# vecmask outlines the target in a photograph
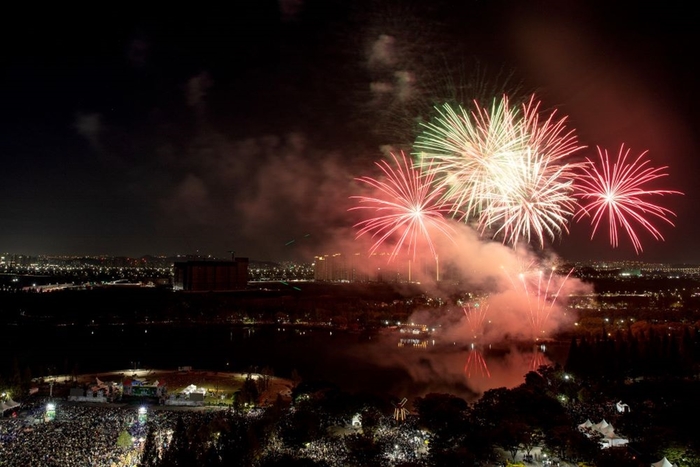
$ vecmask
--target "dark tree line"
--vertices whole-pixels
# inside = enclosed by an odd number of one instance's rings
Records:
[[[671,461],[684,459],[684,465],[700,465],[700,445],[686,425],[687,416],[700,417],[700,404],[694,402],[699,383],[679,380],[668,387],[648,381],[631,384],[619,384],[566,372],[560,367],[547,366],[527,374],[524,383],[512,389],[499,388],[486,391],[477,401],[470,403],[454,395],[433,393],[414,399],[409,416],[403,421],[395,419],[396,400],[389,396],[345,393],[333,385],[303,382],[295,390],[292,406],[280,401],[254,415],[232,411],[222,412],[215,420],[200,424],[178,422],[169,445],[160,451],[156,448],[155,435],[148,434],[141,463],[145,467],[242,465],[259,467],[278,466],[472,466],[511,460],[519,453],[532,453],[537,446],[551,456],[572,462],[582,462],[597,466],[646,466],[666,455]],[[605,419],[631,441],[624,448],[600,449],[599,439],[586,437],[577,427],[588,418],[595,422]],[[338,432],[337,427],[346,426],[355,414],[361,414],[362,428]],[[634,408],[623,413],[617,411],[614,403],[619,397]],[[409,443],[419,432],[426,438],[418,446]]]

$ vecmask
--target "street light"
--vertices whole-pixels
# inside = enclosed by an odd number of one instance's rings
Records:
[[[48,403],[46,407],[46,411],[45,418],[46,421],[51,421],[55,419],[56,411],[56,405],[53,403]]]
[[[138,418],[139,424],[145,424],[147,420],[147,411],[146,407],[142,406],[138,409]]]

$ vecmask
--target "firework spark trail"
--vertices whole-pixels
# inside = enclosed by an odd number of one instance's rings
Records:
[[[648,183],[668,175],[662,171],[668,167],[649,167],[649,160],[644,158],[648,151],[643,152],[632,162],[626,162],[631,149],[625,149],[624,144],[620,148],[616,161],[612,164],[607,150],[598,149],[599,165],[587,158],[588,164],[582,168],[583,174],[577,180],[576,188],[577,194],[582,201],[580,209],[575,218],[579,220],[585,216],[590,216],[593,228],[591,239],[595,236],[602,219],[607,216],[610,244],[617,248],[619,238],[618,227],[624,228],[638,255],[642,250],[641,242],[632,224],[637,223],[645,229],[657,240],[664,240],[663,236],[647,217],[658,219],[673,226],[673,222],[667,216],[676,216],[671,210],[645,200],[648,196],[674,194],[684,194],[675,190],[644,189]]]
[[[481,333],[483,335],[485,318],[488,312],[489,306],[487,303],[479,302],[472,306],[468,304],[462,307],[464,313],[467,321],[468,329],[472,338],[477,338]]]
[[[505,95],[499,102],[495,101],[490,111],[481,107],[475,102],[475,110],[470,113],[461,108],[457,110],[445,104],[433,123],[425,124],[424,131],[416,142],[419,164],[436,177],[436,181],[445,189],[444,199],[452,204],[453,210],[459,208],[463,214],[461,220],[475,219],[481,235],[493,230],[493,237],[503,236],[503,242],[516,246],[522,238],[528,242],[535,236],[543,249],[546,236],[553,240],[567,230],[567,222],[575,213],[576,201],[573,195],[573,181],[578,164],[565,163],[564,159],[580,149],[573,131],[566,128],[566,117],[557,119],[554,111],[544,120],[540,119],[540,104],[533,97],[520,108],[511,108]]]
[[[546,346],[543,344],[541,345],[536,345],[531,356],[529,367],[530,371],[537,371],[541,366],[545,366],[551,363],[549,359],[545,354],[546,350]]]
[[[464,368],[464,372],[468,378],[477,377],[484,377],[489,378],[491,377],[489,369],[482,352],[472,344],[471,348],[468,354]]]
[[[517,152],[522,145],[523,136],[515,124],[507,98],[505,97],[498,103],[494,102],[490,112],[474,101],[475,110],[469,112],[462,107],[454,108],[448,104],[444,104],[441,109],[436,109],[438,113],[434,123],[424,124],[425,130],[416,143],[416,147],[422,150],[418,158],[418,164],[427,172],[436,176],[436,181],[445,188],[444,198],[452,203],[452,211],[462,213],[461,218],[465,220],[471,216],[478,216],[483,208],[485,200],[483,195],[492,191],[494,176],[491,172],[509,162],[512,152]]]
[[[546,287],[543,295],[539,301],[542,306],[538,309],[536,314],[537,318],[535,322],[535,329],[544,333],[543,327],[551,315],[555,305],[564,286],[573,271],[572,267],[565,276],[555,276],[556,268],[552,268],[548,277]],[[550,290],[553,277],[556,277],[560,282],[556,290],[553,294]],[[538,294],[542,290],[540,286],[541,282],[542,273],[540,272],[538,280]]]
[[[573,271],[573,268],[564,276],[556,274],[556,268],[552,267],[546,281],[543,280],[543,272],[539,270],[533,273],[523,272],[518,273],[518,283],[506,272],[515,290],[522,292],[525,296],[527,304],[528,318],[530,324],[534,335],[537,338],[545,332],[544,327],[559,300],[559,296],[566,282]],[[559,280],[558,287],[555,283]],[[553,284],[556,290],[552,290]],[[532,277],[536,274],[535,278]]]
[[[380,247],[391,240],[395,240],[393,251],[389,258],[390,262],[405,247],[416,257],[418,245],[422,240],[427,244],[434,257],[438,257],[430,235],[432,231],[437,231],[452,240],[453,230],[444,215],[450,211],[441,200],[442,193],[434,188],[433,174],[424,174],[414,166],[402,152],[402,160],[392,153],[396,168],[384,160],[376,163],[385,176],[382,181],[366,176],[355,179],[377,190],[375,196],[350,196],[359,202],[359,206],[354,206],[349,210],[367,209],[372,211],[376,216],[358,222],[354,227],[359,228],[356,239],[369,233],[375,241],[369,253],[374,254]]]
[[[542,124],[540,118],[540,102],[536,101],[532,95],[530,101],[523,105],[522,130],[529,139],[528,146],[535,152],[547,155],[548,159],[552,162],[558,162],[568,157],[574,153],[585,148],[578,144],[577,138],[574,130],[568,130],[566,126],[567,121],[567,117],[563,117],[555,121],[556,113],[554,110]]]
[[[522,115],[512,111],[511,118],[517,121],[523,146],[519,151],[512,153],[509,161],[498,168],[499,175],[494,192],[495,196],[486,205],[486,209],[480,214],[479,225],[482,235],[487,228],[495,225],[499,226],[492,237],[503,234],[503,242],[516,246],[521,237],[529,243],[534,235],[539,240],[540,247],[544,248],[545,233],[552,241],[564,231],[568,233],[567,220],[574,215],[576,201],[573,195],[573,179],[580,164],[563,162],[565,158],[584,147],[578,145],[574,131],[566,129],[566,116],[556,120],[556,112],[552,112],[543,122],[540,118],[540,103],[533,97],[522,106]]]
[[[554,239],[563,231],[568,232],[567,220],[575,214],[576,201],[573,196],[573,166],[552,164],[547,159],[547,155],[527,150],[520,160],[514,160],[509,164],[501,168],[501,183],[497,191],[492,194],[479,218],[478,228],[483,234],[490,226],[497,225],[494,237],[502,235],[504,242],[515,246],[522,238],[529,243],[534,236],[538,241],[540,248],[544,248],[545,236]]]

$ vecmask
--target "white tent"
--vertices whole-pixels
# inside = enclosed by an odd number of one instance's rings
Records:
[[[606,448],[624,445],[628,443],[628,440],[620,437],[614,433],[608,436],[606,435],[600,442],[602,448]]]
[[[604,418],[602,421],[598,423],[593,425],[592,429],[602,433],[607,430],[610,426],[607,421]]]
[[[19,406],[20,406],[20,404],[11,399],[7,399],[6,401],[2,402],[0,402],[0,413],[3,413],[8,410],[13,409]]]
[[[593,425],[593,423],[589,420],[591,419],[587,419],[584,423],[578,425],[579,430],[590,430]]]
[[[675,464],[670,463],[665,456],[659,461],[651,464],[652,467],[676,467]]]
[[[627,444],[628,440],[617,435],[614,430],[613,426],[603,419],[601,422],[594,424],[588,420],[578,426],[579,430],[590,437],[595,436],[601,436],[600,443],[603,449],[605,448]]]
[[[609,424],[605,426],[598,429],[598,430],[604,437],[609,438],[615,437],[614,427]]]

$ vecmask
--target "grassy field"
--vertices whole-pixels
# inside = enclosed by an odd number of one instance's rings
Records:
[[[80,375],[76,378],[68,377],[55,377],[56,383],[77,383],[81,385],[97,385],[99,381],[106,383],[116,382],[121,383],[128,379],[137,379],[143,381],[144,385],[149,385],[157,383],[166,385],[168,394],[178,394],[191,385],[206,389],[205,404],[227,405],[233,403],[233,395],[243,387],[245,380],[249,377],[256,380],[264,377],[260,374],[236,373],[207,371],[201,370],[184,371],[168,370],[126,370],[111,372]],[[280,394],[283,399],[291,399],[292,381],[277,377],[269,376],[266,390],[261,394],[258,403],[264,405],[273,403]]]

